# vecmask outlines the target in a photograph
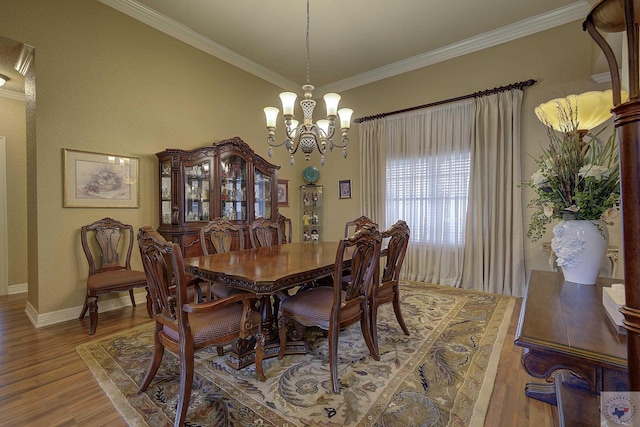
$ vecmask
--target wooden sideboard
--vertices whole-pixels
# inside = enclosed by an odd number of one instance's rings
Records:
[[[620,281],[619,279],[599,278],[596,285],[583,285],[564,281],[562,273],[533,270],[530,276],[520,315],[515,344],[524,348],[521,363],[526,372],[535,378],[546,379],[545,383],[533,382],[526,385],[525,395],[557,406],[561,425],[599,425],[599,392],[628,390],[627,351],[625,336],[617,333],[607,317],[602,301],[602,288]]]

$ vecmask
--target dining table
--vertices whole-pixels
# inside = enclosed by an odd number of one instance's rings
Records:
[[[255,294],[260,301],[261,321],[261,331],[265,338],[264,358],[278,357],[280,346],[272,300],[277,294],[286,296],[286,292],[299,286],[316,285],[324,279],[331,284],[339,242],[317,241],[305,241],[270,246],[188,258],[183,259],[186,272],[202,280],[222,283],[230,287]],[[233,346],[226,363],[236,369],[240,369],[255,362],[255,352],[252,346]],[[308,352],[307,343],[303,340],[287,340],[286,354],[304,354]],[[349,266],[351,256],[346,254],[344,268]]]

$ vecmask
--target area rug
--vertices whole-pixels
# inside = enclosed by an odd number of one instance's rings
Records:
[[[431,284],[403,281],[401,285],[402,309],[411,336],[405,336],[397,323],[390,303],[380,307],[378,332],[381,361],[376,361],[370,357],[358,324],[341,331],[339,338],[339,364],[340,394],[331,393],[327,340],[320,331],[309,329],[306,338],[310,346],[310,353],[264,360],[266,382],[257,381],[254,365],[237,371],[228,367],[223,356],[217,356],[216,348],[196,354],[196,372],[186,425],[191,426],[450,426],[482,426],[492,391],[501,350],[515,302],[513,297],[469,291]],[[136,391],[147,369],[152,352],[152,323],[81,345],[77,351],[126,422],[132,426],[173,426],[179,383],[179,362],[175,356],[166,351],[160,370],[146,392],[138,396]]]

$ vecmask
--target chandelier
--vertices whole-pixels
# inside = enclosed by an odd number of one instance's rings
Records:
[[[303,114],[303,121],[300,125],[294,118],[294,107],[297,96],[294,92],[284,92],[279,95],[282,102],[286,139],[279,144],[275,144],[275,135],[276,123],[279,112],[277,107],[268,107],[264,108],[269,135],[267,139],[269,146],[268,154],[270,158],[273,153],[273,147],[278,147],[284,145],[291,155],[290,164],[294,165],[294,155],[300,148],[305,155],[305,160],[309,162],[311,153],[317,148],[321,156],[320,163],[324,166],[326,149],[333,150],[334,146],[343,149],[343,158],[347,157],[347,146],[349,142],[347,135],[353,110],[347,108],[337,109],[341,96],[336,93],[329,93],[324,96],[327,112],[326,118],[313,123],[313,113],[316,103],[313,97],[314,86],[310,84],[309,15],[309,0],[307,1],[306,54],[306,84],[302,86],[304,97],[300,102]],[[333,138],[335,131],[335,122],[338,114],[340,119],[341,136],[340,141],[334,143]]]

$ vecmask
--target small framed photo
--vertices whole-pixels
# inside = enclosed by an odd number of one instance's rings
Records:
[[[97,153],[64,149],[63,207],[100,208],[139,208],[139,158],[103,153]]]
[[[339,180],[339,198],[342,199],[350,199],[352,196],[351,184],[351,180]]]
[[[278,179],[277,188],[277,192],[278,196],[277,201],[278,206],[289,206],[289,181],[282,179]]]

